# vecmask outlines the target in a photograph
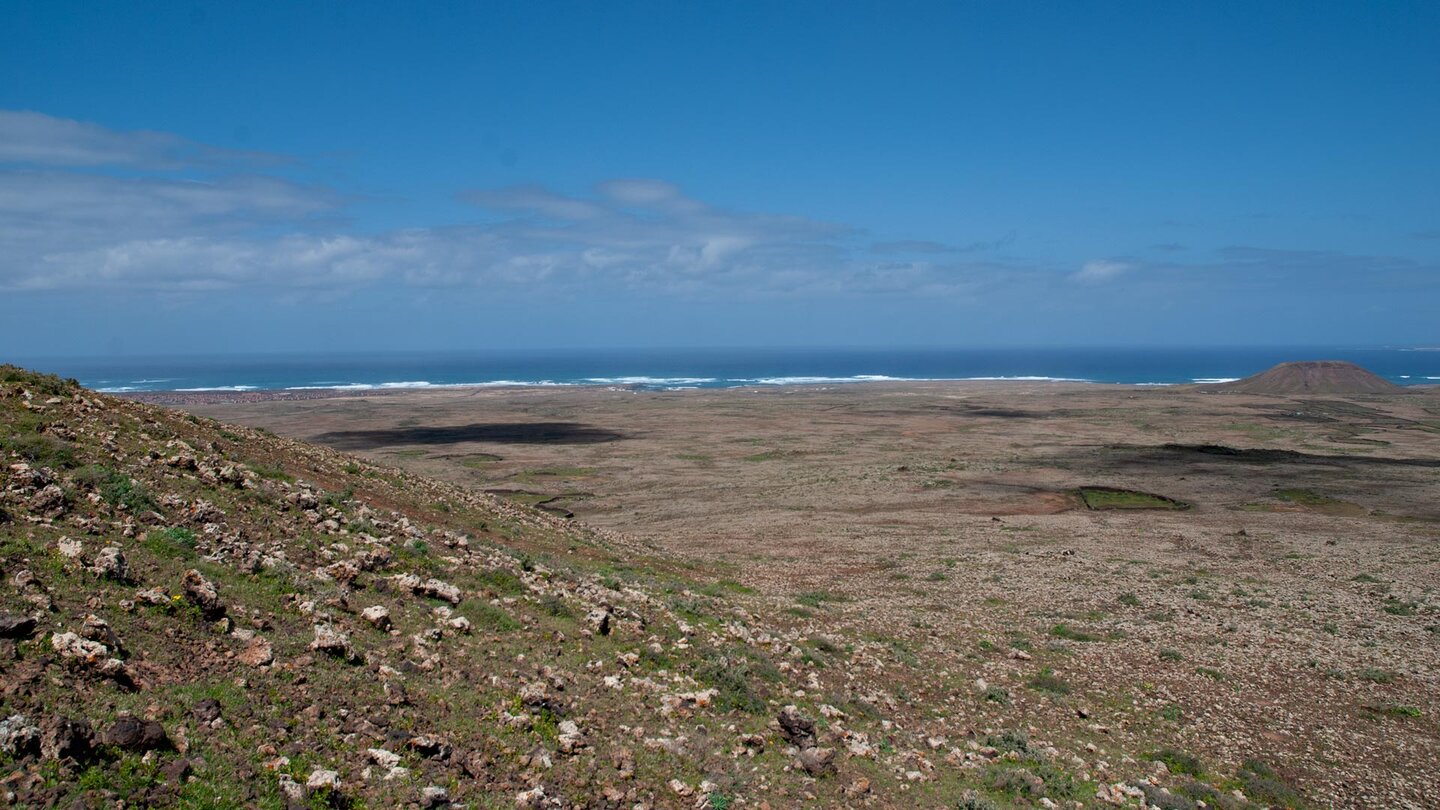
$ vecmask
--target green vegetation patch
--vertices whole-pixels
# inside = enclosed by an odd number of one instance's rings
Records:
[[[143,543],[144,547],[158,556],[175,559],[187,559],[194,556],[197,542],[195,533],[190,528],[180,527],[170,527],[168,528],[151,530],[145,536]]]
[[[1061,678],[1054,674],[1053,670],[1046,668],[1041,671],[1028,682],[1028,686],[1034,690],[1057,695],[1068,695],[1072,690],[1071,686]]]
[[[762,462],[776,460],[785,457],[787,453],[781,450],[771,450],[750,455],[743,457],[743,460],[747,462]]]
[[[143,486],[124,475],[102,465],[90,465],[77,472],[76,481],[82,486],[98,493],[108,504],[128,510],[132,513],[155,509],[155,504],[148,490]]]
[[[262,464],[250,464],[250,469],[263,479],[290,482],[295,480],[293,476],[286,472],[283,468],[278,465]]]
[[[738,711],[754,714],[766,712],[766,702],[763,687],[780,681],[782,676],[777,666],[761,652],[742,646],[708,651],[692,673],[696,679],[718,689],[714,704],[722,711]]]
[[[1142,754],[1140,758],[1145,760],[1163,762],[1172,774],[1183,774],[1195,777],[1203,777],[1205,770],[1203,764],[1199,758],[1186,752],[1171,748],[1164,748]]]
[[[50,435],[37,433],[20,433],[0,437],[0,451],[14,453],[32,464],[54,467],[72,467],[75,463],[74,449],[69,443]]]
[[[805,606],[817,608],[828,602],[835,602],[839,603],[851,601],[849,597],[842,594],[824,590],[813,590],[797,594],[795,598],[796,602]]]
[[[1065,624],[1061,623],[1053,626],[1050,631],[1051,635],[1057,638],[1080,642],[1087,642],[1100,641],[1101,637],[1090,633],[1073,628]]]
[[[1362,706],[1363,710],[1370,714],[1387,717],[1404,718],[1418,718],[1423,716],[1423,712],[1417,707],[1402,704],[1387,703],[1383,704],[1370,704]]]
[[[1319,513],[1343,516],[1351,516],[1365,514],[1365,509],[1357,504],[1302,488],[1286,488],[1274,490],[1270,494],[1274,499]]]
[[[559,466],[553,467],[531,469],[522,471],[512,476],[513,480],[522,481],[529,481],[539,479],[566,479],[584,477],[592,475],[596,472],[596,468],[586,467]]]
[[[53,396],[71,395],[80,384],[74,379],[63,379],[55,375],[35,372],[9,364],[0,364],[0,383],[18,383],[38,393]]]
[[[1192,507],[1188,503],[1160,495],[1118,488],[1104,487],[1081,487],[1075,492],[1089,510],[1127,510],[1131,509],[1186,510]]]
[[[1276,490],[1272,493],[1273,497],[1283,501],[1310,506],[1318,506],[1344,503],[1338,499],[1306,489],[1294,488]]]
[[[1243,792],[1253,801],[1276,808],[1284,808],[1295,810],[1304,807],[1302,797],[1290,784],[1263,761],[1251,759],[1244,761],[1236,776],[1241,783]]]

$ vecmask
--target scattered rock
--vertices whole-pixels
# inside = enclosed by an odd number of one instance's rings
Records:
[[[52,649],[65,660],[87,666],[97,666],[109,656],[109,649],[101,642],[83,638],[74,632],[52,633],[51,642]]]
[[[452,749],[448,742],[437,736],[429,734],[412,736],[407,743],[408,747],[425,757],[433,759],[449,759]]]
[[[366,608],[361,614],[362,617],[378,630],[387,631],[392,628],[392,622],[389,610],[380,604]]]
[[[0,751],[14,758],[19,758],[29,754],[38,753],[40,745],[40,729],[32,723],[26,715],[14,714],[0,721]]]
[[[94,742],[94,733],[89,723],[83,720],[74,720],[58,716],[53,716],[44,722],[40,739],[40,752],[43,759],[60,760],[68,759],[83,763],[93,755]]]
[[[612,622],[613,614],[608,607],[598,607],[588,612],[586,618],[587,622],[595,632],[602,636],[609,635],[612,629]]]
[[[128,563],[120,548],[115,546],[108,546],[101,549],[91,566],[91,571],[101,577],[123,582],[128,580]]]
[[[401,574],[394,577],[394,582],[400,587],[422,596],[444,600],[453,604],[457,604],[461,601],[462,593],[458,587],[434,578],[422,581],[419,577],[411,574]]]
[[[809,774],[813,776],[820,776],[834,773],[836,769],[835,762],[835,750],[828,748],[818,748],[812,747],[803,749],[798,755],[797,760],[800,766]]]
[[[377,748],[371,748],[366,751],[369,759],[375,764],[385,768],[392,768],[396,766],[400,763],[401,759],[400,755],[385,749]]]
[[[787,741],[803,749],[814,747],[816,740],[816,733],[815,724],[813,720],[799,713],[794,705],[784,707],[777,717],[780,728],[781,736]]]
[[[574,754],[584,745],[582,735],[578,726],[573,720],[563,720],[557,724],[557,743],[559,751],[566,754]]]
[[[187,599],[198,607],[206,618],[213,620],[220,618],[225,612],[226,607],[214,585],[205,578],[198,570],[190,569],[184,572],[182,580],[182,589]]]
[[[30,510],[50,518],[58,517],[64,513],[66,505],[65,493],[61,487],[53,483],[47,485],[38,491],[28,500],[27,505]]]
[[[344,634],[337,631],[329,625],[316,624],[314,628],[314,639],[308,647],[312,650],[340,658],[350,659],[353,655],[348,637]]]
[[[191,713],[197,721],[203,724],[207,724],[211,723],[220,717],[222,713],[222,707],[218,700],[211,698],[207,698],[200,701],[192,708]]]
[[[165,593],[164,591],[158,588],[152,588],[139,591],[135,594],[134,601],[139,604],[154,606],[168,606],[172,601]]]
[[[447,789],[442,787],[432,785],[422,789],[420,793],[420,803],[423,808],[436,808],[445,805],[449,803],[449,794]]]
[[[307,791],[316,791],[327,790],[332,792],[339,791],[342,786],[340,775],[335,770],[317,769],[310,773],[305,784]]]
[[[273,662],[274,658],[272,645],[264,637],[256,636],[250,640],[245,649],[237,654],[236,659],[247,666],[256,667],[264,666]]]
[[[0,614],[0,638],[15,639],[27,639],[33,636],[38,625],[35,617],[12,614]]]
[[[191,773],[192,766],[189,760],[184,758],[179,758],[168,763],[161,768],[161,773],[169,784],[178,784],[184,781],[186,777]]]
[[[103,744],[116,746],[129,751],[142,752],[171,747],[171,743],[163,727],[158,721],[146,720],[129,715],[122,715],[104,733],[100,739]]]

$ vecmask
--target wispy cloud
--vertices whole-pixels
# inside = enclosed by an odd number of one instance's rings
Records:
[[[126,132],[29,113],[10,113],[0,123],[0,130],[23,135],[2,154],[9,167],[0,166],[0,290],[115,288],[190,291],[268,288],[289,292],[383,283],[417,286],[468,285],[535,291],[638,291],[670,295],[845,294],[885,294],[899,290],[962,294],[976,285],[974,267],[930,262],[869,259],[853,227],[788,214],[731,210],[690,197],[674,184],[651,178],[618,178],[599,183],[586,195],[565,194],[536,184],[464,191],[457,198],[489,214],[490,220],[467,225],[363,233],[335,225],[348,201],[337,191],[258,172],[244,158],[162,133]],[[214,168],[233,157],[236,167]]]
[[[900,255],[955,254],[974,253],[997,249],[1013,243],[1016,235],[1012,232],[998,239],[977,241],[961,245],[955,245],[925,240],[903,240],[874,242],[869,248],[871,252],[881,255]]]
[[[0,110],[0,163],[66,167],[134,167],[157,170],[170,170],[201,165],[268,165],[286,162],[284,158],[266,153],[232,150],[197,143],[168,133],[151,131],[117,131],[91,123],[56,117],[37,112]]]
[[[0,112],[0,292],[123,289],[200,294],[220,290],[272,291],[277,297],[332,296],[374,285],[417,288],[476,287],[498,295],[643,295],[736,300],[790,296],[910,297],[916,299],[1045,298],[1067,283],[1105,288],[1107,294],[1174,298],[1176,291],[1281,289],[1298,284],[1335,290],[1382,284],[1435,287],[1440,267],[1400,257],[1240,246],[1215,251],[1187,250],[1186,261],[1144,259],[1123,255],[1088,260],[1077,271],[1053,261],[985,255],[1014,242],[1013,234],[987,241],[880,240],[851,225],[777,212],[740,210],[709,204],[661,178],[612,178],[578,194],[532,184],[467,190],[456,195],[471,211],[471,222],[441,227],[364,231],[345,219],[354,197],[322,185],[296,181],[298,161],[218,149],[159,132],[122,132],[41,114]],[[1178,253],[1179,245],[1152,245],[1154,251]]]
[[[1089,260],[1083,265],[1082,269],[1072,274],[1071,278],[1076,281],[1084,283],[1102,283],[1111,281],[1134,269],[1135,265],[1131,263],[1105,259]]]

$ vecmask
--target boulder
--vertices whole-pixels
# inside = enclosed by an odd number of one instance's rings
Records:
[[[392,626],[392,622],[389,610],[380,604],[366,608],[360,615],[368,622],[377,629],[383,631],[388,631]]]
[[[308,648],[312,650],[336,657],[348,659],[353,656],[349,639],[345,634],[339,632],[329,625],[316,624],[314,628],[314,638]]]
[[[31,616],[11,614],[0,614],[0,638],[15,639],[27,639],[33,636],[38,626],[37,620]]]
[[[211,723],[220,717],[222,712],[222,707],[218,700],[211,698],[207,698],[200,701],[192,708],[191,712],[197,721],[203,724],[207,724]]]
[[[253,667],[260,667],[272,663],[274,659],[272,644],[263,637],[257,636],[250,640],[245,649],[238,653],[236,657],[242,664]]]
[[[316,769],[308,776],[305,787],[310,792],[323,790],[337,791],[341,788],[342,784],[339,774],[335,770]]]
[[[816,728],[813,720],[799,713],[795,706],[786,706],[777,717],[781,735],[786,741],[803,749],[815,747],[816,742]]]
[[[217,619],[224,615],[226,607],[214,585],[203,576],[198,570],[190,569],[184,572],[182,579],[182,589],[187,599],[199,608],[204,616],[208,619]]]
[[[128,564],[121,549],[115,546],[107,546],[99,552],[91,566],[92,572],[101,577],[123,582],[128,579]]]
[[[171,743],[163,727],[158,721],[141,719],[130,715],[121,715],[104,733],[101,738],[103,744],[115,746],[129,751],[140,752],[170,748]]]
[[[0,752],[17,759],[30,754],[38,753],[40,741],[40,729],[32,723],[26,715],[15,714],[0,720]]]
[[[89,759],[94,751],[94,733],[89,723],[83,720],[74,720],[58,716],[53,716],[45,721],[41,730],[40,752],[43,759],[62,760],[69,759],[79,763]]]
[[[835,750],[827,748],[812,748],[803,749],[798,755],[797,762],[804,771],[813,776],[820,776],[834,773],[836,769],[835,762]]]

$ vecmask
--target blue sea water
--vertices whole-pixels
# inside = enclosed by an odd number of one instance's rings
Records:
[[[1247,376],[1288,360],[1347,359],[1399,384],[1440,384],[1440,351],[1432,348],[1297,347],[1227,348],[849,349],[658,349],[521,352],[463,352],[80,358],[14,359],[10,362],[80,380],[81,384],[107,392],[420,388],[436,386],[567,385],[633,386],[652,389],[709,388],[795,384],[830,384],[891,380],[1052,380],[1159,385],[1228,380]]]

